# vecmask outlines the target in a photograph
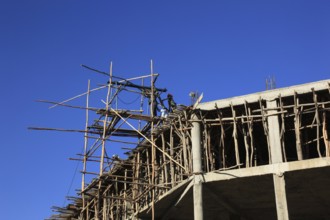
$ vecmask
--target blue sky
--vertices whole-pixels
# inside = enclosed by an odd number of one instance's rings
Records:
[[[0,0],[0,79],[1,102],[0,115],[2,124],[0,128],[1,142],[0,177],[1,212],[2,218],[7,220],[26,219],[42,219],[51,215],[51,205],[62,206],[78,162],[67,160],[81,152],[83,144],[83,134],[31,131],[26,128],[30,126],[53,127],[84,129],[84,112],[65,108],[48,109],[48,105],[33,101],[39,99],[60,101],[85,91],[90,78],[94,87],[98,84],[106,82],[105,78],[82,68],[80,64],[88,65],[104,71],[109,71],[109,62],[113,61],[113,74],[126,78],[142,75],[150,72],[150,59],[154,60],[154,71],[160,74],[158,81],[160,87],[166,87],[174,96],[177,103],[189,104],[189,91],[204,92],[204,101],[219,99],[261,91],[265,89],[265,79],[270,75],[276,76],[277,87],[282,87],[330,78],[330,0],[279,0],[241,1],[235,0],[201,1],[154,1],[102,0],[98,1],[72,0]],[[80,175],[76,174],[69,195],[74,195],[74,189],[80,187]]]

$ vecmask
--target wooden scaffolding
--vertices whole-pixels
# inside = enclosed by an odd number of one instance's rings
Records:
[[[147,210],[148,219],[157,219],[156,202],[171,189],[193,175],[192,166],[192,146],[191,130],[192,122],[198,121],[201,125],[202,133],[202,164],[204,173],[214,171],[230,169],[240,169],[273,163],[270,158],[272,153],[269,136],[269,118],[276,116],[280,126],[279,131],[283,162],[330,156],[329,148],[330,86],[325,90],[316,91],[311,87],[310,92],[302,94],[292,91],[292,95],[284,97],[280,95],[274,100],[264,100],[261,94],[258,101],[249,103],[245,101],[241,103],[218,107],[216,104],[212,110],[202,110],[192,106],[180,106],[165,116],[157,116],[154,102],[163,105],[162,94],[166,93],[166,89],[157,88],[155,84],[158,74],[154,73],[151,63],[151,73],[144,76],[128,79],[119,79],[112,74],[112,64],[108,74],[109,80],[107,84],[93,89],[88,85],[85,107],[71,106],[64,101],[59,103],[49,102],[54,104],[86,110],[86,127],[78,132],[84,132],[84,152],[78,160],[82,160],[82,179],[81,188],[77,196],[69,197],[70,204],[65,207],[53,207],[57,213],[48,218],[54,220],[71,220],[140,219],[140,210]],[[140,94],[140,105],[138,109],[120,109],[113,106],[123,90]],[[107,90],[103,108],[97,108],[89,106],[89,99],[92,92],[102,89]],[[112,145],[118,143],[132,147],[125,147],[127,158],[121,158],[116,155],[109,155],[112,149]],[[89,167],[94,167],[97,163],[99,172],[89,171]],[[57,130],[45,128],[32,128],[40,130]],[[90,181],[86,181],[86,176],[94,176]],[[94,117],[90,124],[91,112]],[[140,80],[139,84],[131,81]],[[148,85],[145,79],[150,79]],[[147,105],[143,99],[148,99]]]

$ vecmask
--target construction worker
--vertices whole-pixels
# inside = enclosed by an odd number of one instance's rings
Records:
[[[177,106],[175,100],[174,102],[173,96],[172,94],[168,94],[167,97],[169,111],[170,113],[173,112],[174,108],[175,110]]]

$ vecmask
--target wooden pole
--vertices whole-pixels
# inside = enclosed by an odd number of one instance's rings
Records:
[[[164,170],[164,183],[167,184],[168,182],[168,169],[167,169],[168,167],[165,154],[162,154],[163,158]],[[162,149],[165,153],[165,143],[166,145],[165,140],[164,133],[161,134],[162,145]]]
[[[236,165],[237,165],[239,169],[240,167],[240,160],[239,151],[238,142],[237,137],[238,139],[237,128],[236,111],[234,109],[232,104],[229,106],[231,106],[233,121],[233,132],[232,136],[234,139],[235,149]]]
[[[322,127],[323,138],[325,146],[326,153],[326,157],[329,157],[330,156],[329,147],[329,141],[327,129],[327,123],[326,119],[327,115],[326,117],[327,112],[323,110],[323,129]],[[324,110],[325,108],[324,103],[322,107]]]
[[[317,93],[316,95],[314,88],[312,88],[313,95],[313,99],[315,107],[315,117],[317,125],[316,129],[317,149],[319,157],[323,157],[322,156],[320,149],[320,126],[319,109],[317,97]]]
[[[85,207],[85,196],[84,192],[85,186],[85,174],[87,166],[87,162],[86,164],[88,158],[87,155],[88,137],[87,131],[88,129],[89,117],[89,113],[88,109],[89,105],[90,84],[90,80],[88,80],[88,86],[86,100],[86,116],[85,131],[84,142],[84,147],[83,170],[82,177],[81,190],[82,194],[83,210]]]
[[[297,156],[298,160],[303,160],[303,157],[301,145],[301,141],[300,126],[301,126],[300,119],[299,103],[299,99],[296,92],[294,92],[294,111],[295,117],[294,115],[295,126],[296,144]]]
[[[285,119],[284,112],[283,101],[281,95],[279,95],[279,99],[280,111],[282,112],[281,115],[281,129],[280,133],[282,149],[283,159],[284,157],[284,162],[287,162],[287,159],[285,145]]]
[[[160,148],[147,137],[142,133],[138,130],[131,124],[127,121],[126,120],[126,124],[129,126],[144,138],[152,145],[158,150],[162,153],[172,161],[180,167],[185,170],[185,169],[181,164],[176,161],[167,153]],[[112,109],[111,109],[114,113],[124,120],[124,119],[116,110]]]
[[[108,90],[106,100],[106,111],[103,126],[102,143],[101,161],[100,166],[100,177],[103,173],[104,160],[105,150],[105,141],[106,137],[107,129],[108,113],[107,113],[110,107],[109,106],[109,100],[111,95],[111,91],[112,73],[112,61],[110,64],[110,74],[108,86]]]
[[[173,165],[174,160],[170,160],[170,172],[172,187],[176,186],[175,185],[175,174],[174,163]],[[170,156],[173,157],[174,157],[173,141],[173,126],[171,126],[170,131]]]
[[[150,65],[151,71],[151,107],[151,117],[153,118],[156,116],[154,115],[155,109],[153,109],[158,107],[154,104],[156,101],[154,95],[154,83],[153,62],[151,59],[151,67]],[[155,154],[156,148],[155,150],[154,144],[152,144],[151,149],[151,153],[152,175],[152,179],[151,184],[154,185],[155,185]],[[156,219],[155,218],[155,189],[156,188],[152,187],[152,220]],[[151,123],[151,142],[154,143],[154,120],[152,120]]]
[[[269,164],[273,163],[272,162],[271,153],[270,145],[269,134],[269,130],[266,117],[265,114],[264,105],[263,107],[262,101],[260,96],[259,98],[259,102],[262,118],[262,122],[265,136],[266,136],[268,150]]]
[[[220,168],[225,169],[226,165],[225,156],[225,140],[224,142],[225,136],[225,132],[222,120],[222,113],[216,105],[215,108],[216,106],[218,116],[218,120],[220,125],[220,134],[221,132],[219,143],[219,152]]]

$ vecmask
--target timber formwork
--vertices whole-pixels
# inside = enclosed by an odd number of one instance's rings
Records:
[[[202,206],[205,219],[290,219],[308,219],[316,211],[302,215],[294,205],[288,204],[297,198],[290,197],[291,183],[282,178],[286,172],[330,166],[329,156],[330,80],[323,81],[257,93],[249,95],[203,103],[197,103],[193,106],[181,106],[165,118],[153,114],[153,103],[166,89],[158,89],[154,84],[156,75],[152,72],[147,76],[151,79],[149,87],[142,82],[140,86],[131,83],[130,79],[123,80],[119,83],[114,82],[110,70],[110,81],[103,88],[108,90],[104,108],[95,108],[85,105],[86,113],[93,112],[96,119],[90,124],[87,116],[85,132],[85,151],[80,159],[83,163],[82,176],[82,185],[77,196],[69,197],[70,204],[65,207],[53,207],[57,213],[49,218],[56,220],[73,219],[86,220],[121,219],[193,219],[194,200],[192,190],[196,183],[195,178],[199,176],[203,186]],[[138,110],[113,108],[114,97],[120,95],[120,90],[136,88],[141,94],[142,99],[147,97],[150,101],[147,105],[151,113],[145,114],[143,107]],[[194,140],[192,129],[197,123],[199,127],[193,133],[200,136],[199,143],[201,170],[197,172],[193,167],[193,151],[192,147]],[[111,145],[116,142],[133,147],[127,153],[127,158],[110,157],[107,152],[111,152]],[[99,172],[88,172],[89,163],[98,164]],[[321,206],[318,214],[326,219],[330,214]],[[87,183],[86,175],[96,176]],[[329,199],[324,199],[325,206],[330,205]],[[321,177],[324,183],[330,182],[328,178]],[[88,86],[87,104],[91,90]],[[243,185],[249,185],[249,189],[245,190]],[[63,103],[58,104],[73,107]]]

